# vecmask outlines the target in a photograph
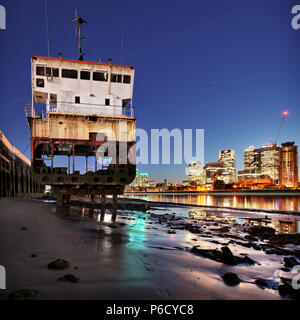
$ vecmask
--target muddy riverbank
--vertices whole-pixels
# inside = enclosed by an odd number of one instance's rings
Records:
[[[264,214],[259,212],[234,211],[215,209],[180,207],[155,207],[137,211],[127,206],[115,212],[111,209],[101,210],[82,205],[73,205],[69,208],[56,206],[55,203],[26,199],[1,199],[0,204],[0,250],[1,264],[6,268],[7,278],[7,289],[0,291],[0,299],[8,299],[11,293],[21,289],[30,289],[37,293],[35,299],[286,299],[291,298],[279,286],[288,285],[288,280],[294,276],[291,272],[293,261],[298,263],[300,247],[296,235],[291,241],[289,237],[276,238],[277,233],[297,234],[298,216]],[[68,262],[66,269],[60,271],[47,266],[56,259],[62,259]],[[275,230],[272,234],[249,232],[249,228],[255,226],[265,227]],[[241,282],[235,283],[229,273],[237,275]]]

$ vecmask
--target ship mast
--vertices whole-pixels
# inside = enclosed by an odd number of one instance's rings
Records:
[[[82,37],[81,36],[81,24],[86,23],[87,23],[84,19],[83,20],[79,14],[78,13],[77,17],[72,20],[72,21],[77,22],[77,30],[78,48],[78,60],[82,61],[83,60],[83,56],[84,54],[82,53],[81,40],[83,40],[86,38]]]

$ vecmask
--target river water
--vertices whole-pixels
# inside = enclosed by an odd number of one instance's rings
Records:
[[[126,198],[141,199],[146,201],[163,202],[179,204],[183,204],[205,206],[214,206],[238,208],[253,209],[265,209],[269,210],[292,211],[300,211],[300,196],[274,195],[221,195],[199,194],[166,194],[158,193],[152,194],[134,193],[136,194],[128,193],[124,193]]]

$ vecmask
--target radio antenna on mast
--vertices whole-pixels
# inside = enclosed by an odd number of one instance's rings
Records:
[[[83,60],[83,56],[84,54],[82,53],[81,40],[83,40],[86,38],[82,37],[81,36],[81,24],[86,23],[87,23],[84,19],[83,20],[79,14],[78,14],[76,18],[72,19],[73,22],[77,22],[77,30],[78,48],[78,60],[82,61]]]
[[[120,47],[121,55],[121,64],[123,64],[123,59],[124,53],[123,55],[124,51],[124,24],[122,25],[121,36],[121,43]]]
[[[47,44],[48,58],[50,55],[50,47],[49,34],[48,19],[48,11],[47,0],[45,0],[45,12],[46,28],[46,32]]]

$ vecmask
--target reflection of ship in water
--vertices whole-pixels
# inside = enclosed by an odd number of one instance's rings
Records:
[[[239,216],[235,216],[231,214],[218,212],[210,212],[204,209],[196,208],[190,208],[188,214],[190,219],[195,220],[200,220],[220,222],[228,224],[237,224],[245,226],[264,226],[272,228],[278,233],[299,233],[299,224],[298,220],[294,217],[284,217],[284,219],[280,218],[280,219],[266,216],[264,217],[253,217]]]

